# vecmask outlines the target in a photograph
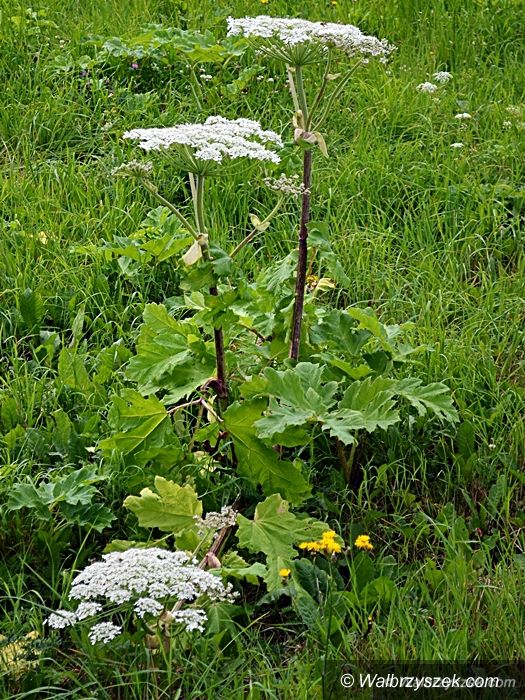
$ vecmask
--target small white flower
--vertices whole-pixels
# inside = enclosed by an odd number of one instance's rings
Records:
[[[504,120],[502,124],[503,128],[507,129],[512,127],[512,122],[508,120]]]
[[[77,622],[77,616],[75,612],[63,610],[59,610],[55,613],[52,613],[47,619],[46,621],[49,626],[55,629],[63,629],[66,627],[73,625]]]
[[[81,602],[78,606],[76,610],[76,616],[78,620],[82,620],[96,615],[102,611],[102,605],[98,603],[92,602]]]
[[[109,642],[121,633],[123,628],[110,622],[103,622],[97,624],[92,627],[88,634],[88,637],[92,645],[99,643],[105,644]]]
[[[202,80],[207,81],[209,81],[213,79],[213,76],[209,74],[203,73],[200,76]]]
[[[174,620],[175,621],[184,625],[186,631],[190,632],[195,630],[204,631],[204,624],[207,620],[207,616],[203,609],[186,609],[188,610],[175,611],[170,613]]]
[[[431,94],[437,91],[438,87],[438,86],[430,82],[425,82],[418,85],[417,85],[416,89],[420,92],[428,93]]]
[[[142,598],[139,598],[134,605],[134,609],[139,618],[143,618],[146,613],[157,616],[161,613],[164,608],[163,604],[151,597],[146,597]]]
[[[445,83],[449,82],[452,78],[452,74],[446,71],[438,71],[433,74],[433,78],[436,82],[441,83]]]
[[[238,512],[234,510],[231,506],[223,506],[220,512],[209,512],[202,520],[196,516],[196,520],[200,521],[198,526],[200,535],[204,534],[206,530],[213,530],[217,531],[227,527],[231,527],[235,525]]]
[[[450,145],[451,148],[458,149],[464,147],[464,144],[460,142],[455,142]]]
[[[473,117],[469,113],[463,112],[465,113],[460,113],[456,114],[454,118],[460,121],[464,121],[469,120]]]

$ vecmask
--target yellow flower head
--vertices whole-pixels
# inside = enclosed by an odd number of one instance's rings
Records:
[[[281,568],[279,571],[279,576],[283,577],[281,578],[286,578],[290,576],[291,572],[291,570],[287,568]]]
[[[332,530],[328,530],[323,533],[321,539],[316,541],[304,542],[299,543],[298,547],[304,550],[314,552],[321,552],[327,554],[333,554],[340,553],[342,549],[341,545],[337,542],[335,540],[336,533]]]
[[[264,5],[267,5],[269,2],[269,0],[260,0],[260,3]]]
[[[368,535],[359,535],[355,540],[354,544],[358,549],[367,550],[373,550],[373,546]]]

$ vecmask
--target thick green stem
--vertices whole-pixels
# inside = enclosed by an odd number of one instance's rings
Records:
[[[310,216],[310,198],[312,151],[311,147],[303,151],[303,187],[301,217],[299,233],[299,247],[296,274],[295,299],[291,331],[291,336],[289,356],[292,360],[297,360],[299,356],[301,330],[302,326],[307,266],[308,238],[308,231],[307,227]]]
[[[329,98],[324,108],[320,118],[316,125],[316,130],[320,130],[321,127],[327,117],[330,113],[332,109],[333,104],[335,100],[342,92],[346,86],[354,72],[361,64],[359,61],[355,66],[346,73],[337,87],[332,93]]]
[[[302,70],[301,66],[296,66],[295,70],[295,74],[298,100],[300,109],[302,113],[303,118],[303,122],[305,130],[307,130],[307,126],[309,119],[309,117],[306,96],[303,80]]]
[[[320,88],[316,96],[309,112],[308,121],[305,125],[305,130],[308,131],[313,127],[313,122],[314,116],[320,104],[326,90],[329,81],[329,77],[332,59],[332,52],[329,48],[327,60]]]
[[[216,371],[217,375],[216,384],[216,392],[220,409],[225,410],[228,400],[228,393],[226,373],[226,365],[224,339],[222,328],[214,328],[214,339],[216,362]],[[211,258],[206,237],[206,231],[204,217],[204,189],[205,177],[201,175],[196,176],[194,201],[198,232],[201,234],[201,245],[203,258],[209,262]],[[217,287],[214,283],[209,289],[210,294],[214,296],[218,296],[218,291]]]
[[[160,203],[171,211],[177,218],[180,222],[191,234],[196,239],[198,238],[198,234],[194,227],[190,223],[174,205],[160,194],[154,183],[146,179],[143,181],[145,187]]]
[[[292,98],[295,112],[300,111],[301,108],[298,99],[297,93],[293,76],[293,68],[287,65],[287,72],[288,80],[290,91]]]

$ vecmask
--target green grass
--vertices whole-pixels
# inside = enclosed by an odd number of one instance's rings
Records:
[[[255,118],[290,138],[288,96],[281,70],[253,55],[227,67],[230,81],[251,61],[260,62],[260,76],[231,97],[219,95],[221,75],[203,86],[204,106],[199,111],[184,75],[172,74],[144,92],[129,76],[130,83],[58,70],[62,56],[74,62],[95,50],[86,41],[88,35],[134,37],[148,21],[225,34],[225,17],[264,13],[352,23],[397,45],[387,68],[371,65],[361,71],[334,109],[326,126],[330,159],[315,154],[312,215],[329,223],[332,242],[352,284],[333,293],[338,305],[372,305],[386,323],[413,321],[412,340],[434,348],[419,361],[422,379],[448,383],[462,418],[460,432],[418,428],[390,430],[388,441],[373,436],[357,450],[364,477],[357,489],[330,494],[321,483],[312,507],[342,534],[358,525],[377,542],[376,557],[394,556],[397,568],[395,596],[389,608],[375,618],[368,634],[366,614],[358,615],[332,646],[322,647],[290,610],[265,608],[240,623],[237,635],[222,646],[200,640],[174,660],[175,678],[150,670],[135,649],[123,661],[90,649],[85,639],[57,641],[43,632],[42,619],[60,598],[71,568],[98,557],[109,539],[132,536],[134,525],[121,511],[122,497],[151,483],[149,471],[119,471],[115,465],[99,465],[107,477],[101,495],[117,516],[111,535],[38,524],[23,512],[0,516],[1,634],[14,640],[35,629],[42,633],[39,669],[18,679],[0,678],[0,696],[12,698],[321,698],[321,659],[524,659],[524,566],[525,354],[525,37],[523,0],[438,0],[303,2],[188,1],[34,2],[31,14],[14,0],[0,0],[0,73],[4,78],[0,101],[0,407],[0,504],[14,485],[30,475],[35,481],[77,464],[79,451],[71,442],[62,451],[53,443],[56,412],[65,412],[74,423],[79,445],[88,446],[104,435],[107,397],[121,386],[121,357],[87,407],[100,421],[88,425],[84,396],[61,383],[56,353],[44,349],[40,330],[69,345],[76,314],[86,309],[79,349],[90,372],[102,364],[101,351],[117,342],[132,350],[144,304],[168,297],[176,279],[167,265],[127,278],[115,262],[86,252],[86,246],[133,233],[155,202],[131,180],[114,180],[110,170],[136,153],[121,137],[126,128],[172,124],[217,113]],[[271,202],[255,172],[250,183],[239,173],[210,184],[213,213],[210,225],[217,242],[228,247],[242,239],[249,212],[265,213]],[[297,214],[290,208],[276,218],[261,244],[245,251],[241,262],[252,272],[295,247]],[[448,502],[467,523],[468,543],[443,535],[434,524]],[[158,177],[163,194],[177,202],[182,197],[183,179],[164,168]],[[415,90],[437,70],[449,70],[455,77],[434,96]],[[38,328],[24,319],[22,294],[31,288],[42,308]],[[458,111],[473,115],[467,123],[454,119]],[[436,562],[441,575],[433,575],[429,561]]]

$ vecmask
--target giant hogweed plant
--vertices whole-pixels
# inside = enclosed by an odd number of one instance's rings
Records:
[[[124,377],[136,388],[126,388],[115,397],[107,419],[112,434],[98,445],[106,457],[177,473],[180,480],[189,477],[209,494],[219,493],[248,507],[263,496],[252,518],[236,515],[238,546],[249,552],[266,555],[265,565],[254,569],[235,552],[223,552],[232,522],[215,539],[198,541],[195,521],[203,513],[196,494],[158,475],[154,492],[147,488],[124,504],[137,515],[140,526],[167,533],[178,550],[206,553],[199,567],[219,567],[223,574],[254,581],[262,576],[270,593],[280,589],[285,571],[303,577],[312,574],[294,565],[299,542],[321,537],[329,526],[288,510],[304,502],[313,491],[304,455],[313,466],[328,438],[349,482],[360,434],[387,429],[412,413],[414,418],[432,414],[445,422],[458,420],[448,389],[443,383],[426,384],[399,368],[408,366],[414,354],[426,349],[405,343],[406,327],[383,324],[370,308],[333,309],[323,292],[334,284],[320,275],[327,273],[337,281],[349,282],[330,245],[326,225],[309,220],[311,151],[316,144],[326,153],[325,140],[318,131],[335,98],[347,84],[354,66],[327,99],[332,51],[342,48],[346,53],[385,56],[387,45],[352,28],[304,23],[297,27],[291,21],[257,34],[246,21],[237,27],[230,21],[230,31],[263,37],[266,51],[285,60],[296,108],[294,116],[295,140],[304,151],[302,185],[285,175],[264,180],[280,195],[266,218],[251,217],[253,228],[229,253],[217,246],[211,227],[213,199],[205,197],[209,178],[227,177],[229,168],[253,161],[274,167],[280,163],[281,137],[252,120],[211,117],[201,124],[184,124],[168,128],[134,129],[123,136],[138,143],[151,157],[188,173],[189,201],[177,206],[163,196],[155,182],[154,165],[135,161],[119,167],[116,174],[137,176],[161,206],[149,217],[148,240],[117,241],[116,254],[128,251],[168,260],[179,268],[181,283],[162,304],[147,304],[134,355],[128,363]],[[298,249],[250,278],[239,263],[243,249],[264,233],[288,197],[302,197]],[[301,76],[303,67],[325,59],[324,80],[309,110]],[[316,250],[317,273],[306,279],[308,238]],[[179,611],[165,599],[150,608],[157,617]],[[115,543],[126,550],[141,543]],[[105,626],[101,632],[116,633],[116,628]],[[185,517],[184,528],[176,518]]]
[[[239,164],[250,159],[278,165],[281,137],[250,120],[212,117],[202,124],[159,129],[134,129],[124,137],[139,140],[143,149],[188,172],[193,214],[184,213],[160,194],[149,165],[127,164],[119,172],[141,176],[145,186],[179,223],[174,250],[188,249],[177,262],[182,270],[181,294],[169,305],[148,304],[135,355],[128,364],[127,378],[138,386],[116,398],[108,419],[114,434],[100,445],[107,454],[115,449],[139,462],[159,459],[175,447],[182,453],[206,452],[214,462],[221,461],[251,488],[260,487],[265,495],[277,493],[297,504],[310,495],[311,487],[301,456],[315,457],[319,437],[331,438],[346,480],[350,482],[359,434],[389,428],[410,411],[421,417],[428,412],[448,422],[458,419],[447,387],[439,382],[426,386],[416,377],[392,377],[394,370],[409,362],[413,353],[424,349],[406,345],[403,326],[381,324],[371,309],[337,309],[319,303],[329,279],[308,275],[308,240],[317,251],[315,264],[338,281],[350,282],[331,247],[326,224],[309,220],[312,150],[316,145],[327,155],[325,140],[319,129],[356,68],[375,56],[384,60],[393,47],[350,26],[262,17],[228,21],[230,35],[244,35],[265,53],[285,63],[295,110],[293,117],[295,142],[303,151],[303,177],[301,185],[284,175],[267,183],[282,194],[272,212],[263,221],[252,215],[253,229],[229,254],[215,245],[208,227],[210,202],[205,200],[205,182],[217,174],[226,177],[232,161]],[[240,251],[268,228],[287,195],[301,197],[299,248],[249,280],[238,263]],[[323,78],[309,107],[304,85],[303,69],[324,62]],[[351,64],[342,76],[330,73],[337,53]],[[173,418],[180,436],[173,440]]]

